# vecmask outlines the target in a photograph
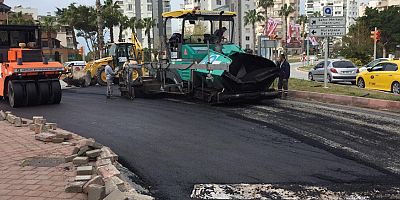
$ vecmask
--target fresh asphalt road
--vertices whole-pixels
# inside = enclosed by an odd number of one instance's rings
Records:
[[[0,109],[9,110],[20,116],[30,118],[34,115],[44,115],[49,121],[58,123],[59,127],[69,130],[86,137],[91,137],[113,149],[120,157],[123,164],[142,178],[151,188],[152,193],[159,199],[188,199],[194,184],[205,183],[262,183],[281,184],[340,185],[344,190],[351,185],[366,184],[399,184],[399,179],[383,166],[376,164],[374,160],[363,159],[356,154],[346,153],[346,145],[358,152],[370,151],[384,159],[390,156],[399,158],[398,143],[399,118],[388,121],[376,121],[382,125],[373,128],[365,124],[371,121],[370,111],[338,106],[328,109],[325,105],[287,100],[268,100],[255,105],[246,105],[212,106],[180,100],[164,99],[136,99],[132,101],[118,97],[108,100],[104,97],[105,88],[100,87],[65,89],[61,105],[51,105],[11,109],[5,101],[0,102]],[[395,118],[396,115],[374,112],[375,117]],[[343,151],[332,150],[330,144],[342,144]],[[386,144],[379,142],[384,138],[394,140]],[[393,158],[389,163],[400,163]],[[352,111],[351,115],[345,113]]]

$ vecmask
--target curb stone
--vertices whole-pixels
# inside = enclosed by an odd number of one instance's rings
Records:
[[[303,99],[313,100],[326,103],[331,103],[343,105],[360,107],[365,108],[381,110],[385,111],[389,111],[400,112],[400,101],[395,101],[376,99],[362,97],[358,97],[342,95],[338,95],[314,92],[302,91],[292,90],[294,91],[289,91],[289,96],[291,97]]]

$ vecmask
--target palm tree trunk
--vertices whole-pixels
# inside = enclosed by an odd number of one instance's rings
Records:
[[[119,37],[118,41],[121,42],[122,42],[122,35],[124,27],[122,26],[120,26],[119,33]]]
[[[97,19],[98,36],[99,54],[100,58],[103,57],[102,53],[104,41],[103,32],[103,20],[101,10],[101,4],[100,0],[96,0]]]
[[[53,47],[51,35],[51,32],[48,31],[47,34],[48,43],[49,51],[49,59],[52,60],[51,58],[53,58]]]
[[[109,27],[110,31],[110,39],[111,43],[114,43],[114,31],[113,27]]]
[[[255,23],[252,23],[253,35],[253,54],[255,54],[256,50],[256,36]]]
[[[72,31],[73,41],[74,49],[77,50],[78,49],[77,44],[77,40],[75,30],[73,26],[72,27]]]
[[[285,54],[287,54],[287,46],[288,32],[288,28],[287,17],[285,17],[285,35],[284,39],[285,37],[284,41],[285,47],[284,45]]]
[[[152,54],[151,41],[150,32],[148,35],[148,47],[150,52],[150,56]]]

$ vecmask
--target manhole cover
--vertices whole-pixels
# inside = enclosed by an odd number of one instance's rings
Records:
[[[32,157],[34,158],[29,158],[23,161],[24,162],[20,165],[26,166],[43,167],[54,167],[64,163],[64,158],[62,157]]]

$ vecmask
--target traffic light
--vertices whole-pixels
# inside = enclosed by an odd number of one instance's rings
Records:
[[[380,39],[380,35],[381,33],[378,29],[375,34],[375,37],[378,42]]]
[[[378,41],[380,40],[380,36],[381,32],[378,30],[374,31],[369,32],[371,33],[370,38],[372,39],[376,39],[374,40]]]

